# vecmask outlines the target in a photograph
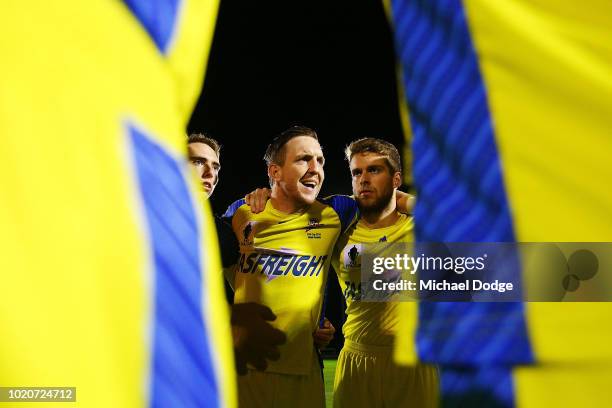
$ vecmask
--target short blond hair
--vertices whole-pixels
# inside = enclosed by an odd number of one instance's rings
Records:
[[[202,133],[193,133],[188,136],[188,144],[197,143],[202,143],[207,145],[214,151],[216,155],[220,158],[220,153],[221,147],[220,143],[216,140]]]
[[[369,152],[378,154],[384,157],[388,167],[391,173],[402,172],[400,155],[396,147],[392,144],[383,140],[375,138],[361,138],[350,143],[345,149],[346,160],[350,162],[355,154]]]

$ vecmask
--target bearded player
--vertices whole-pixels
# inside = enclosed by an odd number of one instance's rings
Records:
[[[271,179],[272,191],[272,196],[269,189],[258,189],[246,196],[245,200],[241,200],[235,204],[254,216],[259,213],[269,211],[274,200],[274,185],[271,170],[275,169],[269,165],[269,174]],[[356,206],[355,201],[351,198],[343,196],[331,196],[330,198],[320,201],[333,207],[337,214],[346,219],[350,218],[350,222],[342,224],[343,231],[355,221],[357,212],[354,213]],[[316,133],[308,128],[295,127],[287,131],[271,144],[266,155],[266,159],[269,164],[274,162],[270,159],[276,156],[272,153],[279,150],[276,145],[283,145],[280,143],[288,143],[281,140],[290,136],[293,132],[297,132],[301,129],[312,133],[316,138]],[[411,196],[404,193],[398,192],[397,205],[403,212],[410,213],[412,208],[413,201]],[[306,406],[311,406],[313,402],[312,397],[307,396],[305,401],[303,396],[294,395],[294,399],[290,399],[285,403],[293,405],[302,403]],[[309,226],[305,228],[306,233],[313,228],[328,227],[330,226],[326,223],[317,224],[316,219],[309,220]],[[308,237],[310,239],[303,242],[304,247],[308,247],[321,242],[317,240],[318,236],[315,234]],[[260,272],[274,275],[274,270],[266,270],[267,262],[258,257],[257,260],[258,264],[263,264]],[[252,265],[253,261],[247,258],[246,272],[251,271],[252,274],[258,267],[258,265]],[[252,223],[244,228],[242,236],[246,240],[248,235],[252,234],[253,228]],[[288,350],[281,350],[281,353],[295,353],[300,354],[304,351],[297,349],[290,349]],[[239,381],[239,398],[242,404],[244,400],[242,392],[244,388]],[[306,176],[311,173],[306,173],[301,180],[307,184],[314,181]],[[295,301],[303,298],[303,293],[295,292]],[[299,155],[295,156],[291,156],[287,153],[288,157],[294,157],[294,160],[300,161],[305,158]],[[315,340],[322,340],[317,338],[317,335],[321,334],[322,329],[318,329],[315,333]],[[283,181],[283,189],[292,186],[293,183],[285,184]],[[296,358],[289,355],[283,358],[289,359]],[[323,163],[322,152],[319,160]],[[327,248],[330,253],[334,248]],[[316,193],[321,189],[319,184]],[[321,296],[316,300],[320,303]],[[326,240],[326,245],[332,241]],[[287,221],[279,221],[279,223],[284,223]],[[255,292],[257,293],[257,286],[255,286]],[[283,259],[279,263],[284,264]],[[320,148],[317,141],[317,148]],[[241,253],[243,248],[241,245]],[[276,262],[275,258],[272,262]],[[320,379],[320,371],[318,377]],[[335,241],[331,244],[334,245]]]
[[[396,193],[402,179],[399,153],[391,143],[376,138],[366,138],[352,142],[346,149],[346,157],[349,162],[352,179],[352,189],[360,211],[360,220],[339,238],[332,262],[345,297],[347,319],[343,327],[345,342],[338,359],[334,383],[334,407],[436,407],[438,403],[438,375],[436,367],[422,364],[407,366],[396,365],[393,359],[393,343],[399,320],[413,318],[409,316],[398,316],[398,302],[361,302],[361,245],[366,243],[387,242],[408,242],[413,240],[413,219],[397,210]]]

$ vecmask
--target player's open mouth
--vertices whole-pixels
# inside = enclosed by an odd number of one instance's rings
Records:
[[[212,184],[208,182],[202,182],[202,184],[205,190],[210,190],[212,188]]]
[[[308,180],[303,180],[302,179],[301,184],[310,189],[314,190],[318,184],[316,181]]]

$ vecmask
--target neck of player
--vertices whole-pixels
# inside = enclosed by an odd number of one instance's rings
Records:
[[[395,193],[393,199],[389,201],[387,205],[383,208],[369,210],[369,209],[360,208],[360,223],[367,228],[372,229],[384,228],[395,224],[401,216],[397,209],[396,204]]]
[[[281,189],[273,188],[270,197],[270,202],[274,209],[281,212],[289,214],[300,212],[304,211],[309,205],[305,203],[299,203],[294,201],[287,198]]]

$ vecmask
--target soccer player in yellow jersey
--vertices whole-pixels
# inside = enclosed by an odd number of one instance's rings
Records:
[[[271,326],[268,322],[277,318],[268,307],[255,303],[246,303],[231,306],[231,321],[236,367],[239,374],[246,374],[246,363],[251,364],[258,369],[264,370],[267,366],[266,358],[274,360],[279,358],[278,346],[285,341],[285,334]],[[188,138],[188,156],[191,166],[195,171],[202,188],[204,198],[207,199],[211,197],[219,180],[219,174],[221,166],[220,159],[221,146],[217,140],[201,133],[193,133]],[[215,216],[216,229],[221,243],[221,253],[222,263],[224,268],[235,263],[236,242],[230,229],[219,217]]]
[[[394,145],[378,139],[366,138],[352,142],[346,149],[346,156],[350,164],[353,192],[360,211],[360,220],[340,237],[333,257],[332,264],[337,273],[347,306],[347,319],[343,327],[345,343],[338,360],[334,384],[334,407],[436,407],[438,403],[438,376],[436,367],[422,364],[414,366],[400,366],[393,362],[393,343],[399,319],[411,318],[398,315],[397,302],[361,302],[361,244],[380,242],[403,242],[412,241],[413,219],[399,212],[396,206],[396,192],[402,181],[399,153]]]
[[[265,372],[250,370],[246,376],[239,378],[239,404],[243,407],[324,407],[324,390],[321,372],[314,347],[312,333],[316,330],[320,317],[324,286],[333,248],[338,238],[356,219],[358,209],[355,201],[349,197],[335,196],[325,200],[316,200],[324,179],[324,157],[315,131],[304,127],[292,127],[283,133],[270,144],[265,155],[272,191],[262,213],[254,214],[242,199],[231,205],[224,216],[229,220],[240,244],[240,258],[236,267],[234,280],[235,303],[257,302],[270,307],[277,318],[272,324],[287,334],[287,343],[280,347],[280,360],[270,363]]]

